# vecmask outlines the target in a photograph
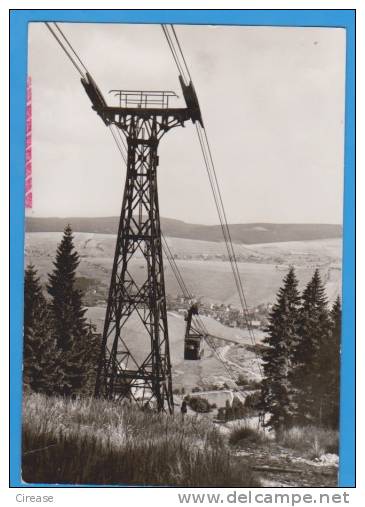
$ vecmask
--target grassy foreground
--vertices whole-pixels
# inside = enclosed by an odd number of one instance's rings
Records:
[[[30,483],[111,484],[190,486],[258,486],[248,468],[238,464],[232,457],[227,444],[210,421],[187,416],[183,422],[180,415],[171,416],[144,412],[136,407],[102,400],[88,399],[71,400],[34,394],[26,394],[23,403],[23,443],[22,476],[24,481]]]
[[[299,454],[304,458],[310,460],[317,459],[326,454],[338,454],[339,450],[339,435],[338,431],[328,428],[324,428],[313,426],[301,427],[297,426],[284,430],[280,436],[276,438],[272,438],[261,429],[253,428],[243,420],[235,422],[237,423],[231,427],[229,438],[229,443],[240,448],[244,448],[253,444],[269,449],[276,443],[284,448],[293,450]]]

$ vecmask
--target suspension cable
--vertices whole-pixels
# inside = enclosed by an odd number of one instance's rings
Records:
[[[56,22],[53,22],[53,24],[56,28],[59,33],[70,49],[80,64],[83,68],[85,72],[90,74],[88,70],[79,56],[59,26]]]
[[[187,287],[180,271],[176,263],[170,248],[162,232],[161,231],[162,244],[163,250],[172,270],[184,297],[192,300],[192,295]],[[215,345],[214,341],[209,338],[209,333],[204,324],[200,316],[194,316],[199,331],[203,336],[205,340],[208,344],[213,350],[226,369],[234,383],[236,384],[235,380],[223,359],[220,355]],[[117,147],[126,164],[126,156],[123,148],[126,149],[124,141],[122,147],[121,146],[115,134],[111,128],[110,129]],[[123,140],[120,133],[118,128],[119,138]]]
[[[251,322],[249,317],[248,306],[239,270],[236,256],[230,232],[221,193],[214,165],[212,156],[205,129],[202,129],[200,125],[196,125],[199,139],[202,149],[211,187],[216,207],[218,211],[221,227],[233,273],[243,313],[249,334],[250,339],[255,351],[256,357],[256,342]],[[262,377],[261,365],[257,357],[257,365]]]
[[[85,79],[87,74],[91,75],[85,65],[76,51],[59,26],[55,21],[53,25],[57,30],[60,36],[58,36],[53,28],[49,22],[45,22],[45,24],[53,36],[66,54],[69,59],[81,76],[81,77]],[[110,132],[114,140],[119,152],[125,163],[127,163],[126,153],[127,149],[123,138],[118,128],[113,129],[114,125],[110,124],[109,127]],[[62,37],[63,41],[59,38]],[[66,44],[69,49],[64,45]],[[74,56],[73,58],[72,53]]]
[[[51,23],[45,22],[45,24],[53,36],[66,54],[69,59],[81,76],[83,78],[87,77],[86,76],[85,72],[82,70],[65,46],[53,29],[50,24]]]
[[[124,152],[125,153],[123,158],[124,158],[125,163],[127,163],[126,158],[127,160],[127,156],[128,150],[127,145],[123,137],[119,128],[114,124],[114,125],[116,128],[117,135],[119,139],[120,143],[123,148]]]
[[[202,336],[207,344],[211,349],[225,369],[232,382],[233,382],[236,388],[239,389],[233,373],[221,355],[218,347],[215,343],[215,338],[219,339],[221,338],[211,336],[204,323],[200,315],[193,316],[193,318],[198,331]],[[180,271],[171,252],[171,250],[163,234],[161,233],[163,244],[163,249],[176,279],[185,298],[192,299],[192,294],[188,289],[184,281]]]
[[[251,341],[254,348],[257,364],[261,377],[263,376],[260,363],[256,349],[256,342],[249,314],[248,307],[239,270],[231,236],[221,193],[210,146],[205,128],[197,124],[196,128],[201,149],[209,180],[214,200],[221,226],[222,232],[231,266],[241,305],[242,311],[244,316]],[[190,73],[180,44],[174,27],[170,25],[178,50],[174,46],[170,38],[167,37],[167,28],[162,24],[164,32],[178,69],[185,68],[187,74],[192,82]],[[180,53],[180,60],[177,55]]]
[[[204,134],[201,133],[197,126],[198,135],[210,182],[219,217],[230,261],[233,268],[233,259],[238,273],[238,270],[224,209],[217,178],[215,173],[212,155],[205,130],[203,129]],[[69,51],[48,22],[44,23],[65,53],[82,78],[86,79],[86,74],[90,74],[79,56],[56,22],[53,23],[63,40],[68,45]],[[175,31],[174,27],[170,25],[178,50],[175,47],[171,36],[167,29],[166,25],[161,25],[177,67],[182,78],[188,84],[187,76],[192,82],[190,73],[182,50]],[[199,314],[196,318],[197,324],[205,340],[215,353],[226,369],[233,382],[237,385],[231,371],[226,363],[221,356],[213,340],[210,336]],[[165,246],[164,250],[174,274],[183,293],[191,299],[191,296],[188,290],[180,272],[174,260],[169,247],[164,237],[162,235]],[[111,124],[109,128],[118,149],[125,163],[127,163],[127,158],[125,153],[127,149],[125,142],[118,128],[116,128],[117,134],[113,130]],[[233,269],[234,276],[237,284],[239,279],[242,291],[243,293],[242,283]],[[210,169],[209,160],[213,167],[213,180]],[[214,180],[218,188],[218,194],[214,186]],[[219,207],[219,202],[223,208],[223,215]],[[229,244],[233,253],[233,257],[229,247]],[[182,65],[180,58],[184,61]]]
[[[183,52],[178,39],[174,26],[171,24],[170,26],[176,42],[178,48],[183,61],[185,66],[185,69],[190,81],[192,82],[192,80],[187,63],[186,62]]]
[[[179,56],[173,42],[172,37],[169,32],[168,29],[168,25],[164,25],[162,24],[161,26],[168,44],[171,52],[179,73],[183,79],[186,85],[187,83],[188,85],[188,81],[186,77],[186,73],[179,59]],[[170,27],[173,25],[169,25]],[[187,75],[189,76],[188,72]]]
[[[111,133],[117,147],[125,163],[126,164],[127,164],[127,160],[125,152],[123,149],[124,147],[125,146],[121,145],[116,136],[115,132],[112,127],[112,125],[109,125],[109,129]],[[119,129],[117,129],[117,132],[119,132]],[[120,133],[119,134],[120,136]]]

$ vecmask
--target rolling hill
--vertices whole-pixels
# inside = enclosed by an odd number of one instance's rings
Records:
[[[273,243],[280,242],[316,240],[338,238],[342,238],[342,226],[335,224],[285,224],[263,223],[250,223],[246,224],[229,224],[232,241],[238,244]],[[78,217],[58,218],[54,217],[48,218],[26,217],[26,232],[61,232],[69,222],[75,232],[106,234],[117,234],[119,217]],[[167,236],[178,238],[218,242],[223,242],[222,232],[220,225],[208,225],[192,224],[169,218],[162,218],[161,221],[163,233]]]
[[[315,268],[319,268],[326,287],[329,300],[333,301],[340,292],[341,282],[341,239],[328,239],[296,242],[281,242],[250,245],[235,244],[235,249],[239,271],[243,281],[248,300],[250,306],[272,302],[290,265],[295,266],[301,290],[309,280]],[[239,302],[230,265],[225,259],[225,247],[223,243],[168,237],[166,238],[189,290],[209,303],[221,303],[237,305]],[[108,286],[112,267],[116,236],[109,234],[75,233],[74,243],[81,260],[77,275],[95,280],[104,287]],[[25,264],[31,262],[36,266],[42,282],[46,283],[47,275],[53,268],[52,264],[57,247],[62,236],[61,232],[26,233]],[[172,296],[180,292],[169,263],[164,261],[166,292]],[[145,277],[144,264],[137,255],[130,265],[131,274],[140,281]]]

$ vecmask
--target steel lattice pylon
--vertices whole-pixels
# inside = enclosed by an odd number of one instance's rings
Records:
[[[173,412],[173,402],[169,343],[158,196],[157,183],[158,147],[161,137],[173,127],[182,126],[186,120],[201,121],[199,107],[192,84],[187,87],[182,85],[187,108],[169,108],[169,98],[176,95],[171,92],[152,92],[116,91],[119,101],[119,107],[109,107],[89,74],[86,80],[82,80],[85,89],[93,103],[93,107],[108,126],[114,124],[122,131],[126,138],[128,149],[126,179],[107,306],[100,359],[98,367],[95,395],[113,399],[129,398],[143,405],[150,403],[159,410]],[[145,336],[145,348],[136,348],[133,329],[137,324]],[[137,259],[139,270],[132,273]],[[132,327],[128,328],[128,321],[133,316]]]

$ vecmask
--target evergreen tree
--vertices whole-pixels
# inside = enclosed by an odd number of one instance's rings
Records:
[[[76,270],[79,264],[79,257],[74,247],[71,227],[68,224],[65,228],[63,237],[57,249],[53,272],[49,276],[48,291],[51,297],[51,310],[55,336],[60,353],[60,363],[62,372],[61,393],[68,395],[80,393],[83,389],[88,367],[84,357],[88,334],[88,328],[84,314],[86,310],[82,304],[81,292],[75,288]]]
[[[85,369],[85,375],[83,389],[82,388],[83,394],[92,396],[94,393],[97,373],[98,363],[100,358],[101,348],[101,334],[96,333],[96,326],[91,323],[91,320],[88,324],[88,328],[86,340],[84,343],[83,357],[86,368]]]
[[[33,265],[29,265],[25,272],[24,295],[24,342],[23,365],[23,384],[25,389],[29,388],[34,391],[48,394],[52,394],[55,390],[58,382],[58,372],[57,363],[58,357],[56,343],[52,333],[49,317],[49,313],[46,300],[45,300],[37,273]]]
[[[82,306],[81,292],[75,288],[76,274],[76,270],[80,262],[78,254],[74,248],[72,231],[70,225],[67,225],[64,230],[64,235],[57,249],[56,258],[53,272],[49,276],[49,282],[47,288],[49,293],[52,298],[51,306],[53,317],[55,330],[55,334],[59,348],[64,352],[68,352],[76,340],[86,335],[87,329],[86,320],[84,316],[86,310]]]
[[[299,334],[299,340],[295,349],[294,358],[294,367],[291,378],[295,391],[297,413],[296,417],[299,424],[323,424],[323,413],[326,384],[325,380],[327,364],[326,355],[329,339],[330,323],[324,286],[317,268],[312,278],[304,290],[302,297],[302,305],[300,313],[298,330]]]
[[[323,424],[334,428],[338,428],[339,424],[340,383],[340,355],[341,333],[341,321],[342,315],[340,298],[338,296],[330,312],[330,331],[326,345],[321,351],[322,368],[323,372],[324,394]]]
[[[263,353],[263,363],[264,377],[261,384],[261,400],[259,406],[261,411],[271,415],[265,425],[274,429],[278,433],[292,424],[294,411],[289,376],[292,363],[293,352],[298,340],[298,316],[300,304],[300,296],[298,290],[298,282],[293,268],[291,268],[283,281],[283,287],[278,290],[277,301],[270,313],[268,326],[266,330],[268,334],[262,342],[267,346]]]

